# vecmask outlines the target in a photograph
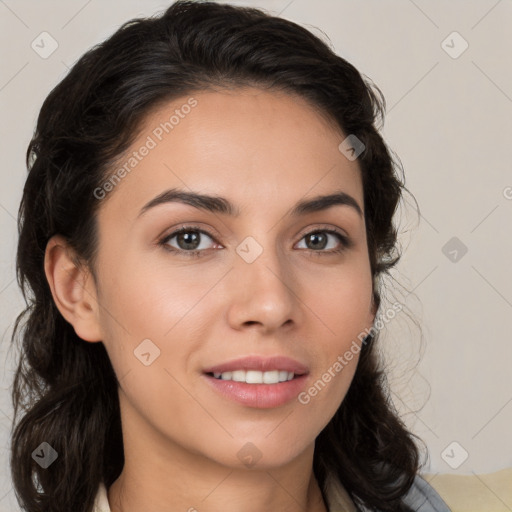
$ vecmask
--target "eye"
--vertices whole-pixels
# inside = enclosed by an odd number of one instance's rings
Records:
[[[306,240],[306,249],[312,252],[319,253],[317,255],[338,253],[342,252],[353,245],[352,244],[348,237],[337,231],[332,229],[321,229],[312,231],[303,236],[301,240]],[[340,245],[337,248],[334,241],[334,249],[331,244],[330,250],[325,250],[329,244],[329,237],[333,238],[337,238]]]
[[[205,231],[194,226],[184,226],[165,237],[158,244],[173,252],[178,252],[186,255],[187,256],[200,256],[200,253],[209,248],[202,245],[202,238],[205,236],[213,241],[213,237]],[[172,239],[176,239],[176,243],[179,247],[173,247],[170,243]]]
[[[196,226],[184,226],[161,239],[157,244],[162,246],[168,251],[190,257],[200,257],[208,248],[208,242],[203,243],[203,238],[206,237],[213,241],[215,240],[212,235]],[[318,229],[304,234],[301,239],[306,241],[306,245],[305,249],[316,255],[330,255],[340,253],[351,247],[353,243],[347,236],[333,229]],[[338,238],[338,248],[334,241],[334,247],[329,247],[329,238],[334,239]],[[174,239],[177,247],[170,244]],[[327,248],[331,250],[324,250]]]

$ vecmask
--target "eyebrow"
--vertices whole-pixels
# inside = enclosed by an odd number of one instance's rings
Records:
[[[191,192],[179,189],[169,189],[160,194],[144,205],[138,215],[138,218],[150,209],[162,204],[176,202],[186,204],[205,211],[222,214],[234,217],[240,217],[240,210],[236,207],[228,200],[220,196],[203,194],[196,192]],[[328,195],[324,195],[300,201],[294,206],[290,216],[295,217],[325,210],[333,206],[340,205],[347,206],[355,210],[362,219],[363,215],[362,209],[354,198],[348,194],[342,191],[338,191]]]

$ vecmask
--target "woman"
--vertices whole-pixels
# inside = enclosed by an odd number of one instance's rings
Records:
[[[404,188],[375,123],[384,112],[383,101],[354,68],[301,26],[254,9],[212,3],[177,2],[159,17],[129,21],[110,38],[84,55],[44,102],[27,155],[29,172],[20,209],[20,234],[17,258],[19,281],[29,305],[17,320],[15,335],[23,327],[21,354],[13,389],[16,417],[11,450],[12,475],[18,499],[27,511],[228,511],[449,510],[434,490],[419,475],[419,449],[391,406],[375,349],[380,277],[399,261],[392,218]]]

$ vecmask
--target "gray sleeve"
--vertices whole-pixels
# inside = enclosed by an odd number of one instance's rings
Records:
[[[425,480],[421,476],[417,475],[412,486],[403,501],[416,512],[451,512],[450,509],[433,487]]]

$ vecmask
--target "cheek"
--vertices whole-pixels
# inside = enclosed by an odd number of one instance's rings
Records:
[[[190,355],[199,347],[193,335],[195,327],[190,327],[198,300],[204,293],[203,287],[191,278],[191,274],[178,269],[161,268],[127,257],[118,265],[105,266],[102,293],[104,305],[101,309],[102,323],[106,336],[105,345],[122,390],[121,397],[126,412],[134,422],[139,415],[151,422],[156,421],[162,430],[180,432],[173,421],[176,416],[202,418],[205,413],[182,387],[190,387],[190,382],[186,382],[185,375]]]
[[[297,399],[299,405],[297,407],[302,408],[302,412],[305,422],[311,421],[310,418],[315,418],[314,425],[316,427],[315,436],[324,428],[334,415],[344,399],[349,389],[357,367],[358,356],[355,356],[350,362],[346,361],[343,363],[339,361],[335,361],[318,374],[312,379],[307,387],[299,395]]]
[[[159,340],[165,339],[178,323],[189,314],[210,285],[207,277],[198,279],[196,271],[190,266],[181,268],[135,259],[130,260],[127,256],[119,265],[110,266],[108,278],[103,283],[105,309],[112,315],[104,315],[104,321],[111,325],[125,337],[135,339],[152,337]]]
[[[215,289],[205,300],[201,300],[220,278],[212,273],[198,274],[193,265],[171,266],[163,258],[158,261],[131,256],[127,253],[120,261],[116,258],[104,259],[102,281],[102,306],[100,310],[102,327],[105,334],[104,342],[118,379],[125,379],[120,385],[145,411],[158,411],[163,403],[174,403],[174,409],[179,408],[180,400],[179,386],[172,376],[182,383],[193,364],[191,357],[200,351],[204,336],[199,336],[212,322],[212,314]],[[140,383],[132,387],[129,382]],[[169,394],[171,388],[177,392]],[[205,309],[207,303],[211,306]]]
[[[371,326],[372,282],[371,273],[368,268],[362,266],[357,269],[352,267],[345,272],[341,271],[330,279],[322,279],[317,275],[316,285],[308,284],[308,290],[317,290],[309,293],[306,303],[311,304],[314,315],[318,318],[311,335],[311,345],[315,347],[313,359],[315,363],[308,387],[298,400],[311,414],[323,419],[324,424],[333,416],[349,389],[359,361],[362,340]]]
[[[308,291],[304,293],[305,301],[319,320],[319,329],[323,328],[325,344],[324,350],[329,353],[342,351],[346,343],[357,337],[372,321],[371,309],[372,303],[372,277],[369,267],[356,261],[354,265],[340,266],[339,271],[326,273],[322,275],[317,274],[309,278],[303,289]]]

